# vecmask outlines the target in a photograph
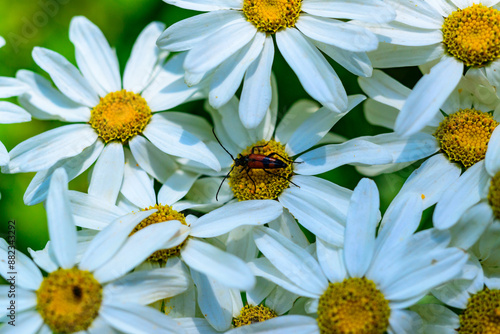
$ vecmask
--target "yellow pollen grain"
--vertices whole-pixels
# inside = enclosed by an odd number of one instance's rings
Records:
[[[157,204],[144,209],[143,211],[145,211],[153,209],[157,209],[158,211],[154,213],[139,223],[130,234],[131,235],[144,228],[153,224],[159,223],[167,221],[176,220],[183,224],[187,226],[186,220],[184,215],[174,210],[168,205],[159,205]],[[181,249],[184,245],[187,239],[177,246],[172,248],[159,250],[153,253],[147,260],[154,262],[166,263],[169,257],[175,256],[179,254]]]
[[[483,66],[490,62],[499,58],[500,54],[500,12],[496,9],[479,4],[475,4],[469,7],[455,11],[446,18],[442,27],[443,37],[443,42],[448,52],[455,57],[465,63],[466,66]]]
[[[84,331],[89,328],[98,314],[102,300],[102,287],[90,272],[74,268],[70,269],[59,269],[49,274],[43,281],[36,293],[37,297],[37,309],[46,324],[50,327],[53,332],[62,333],[70,333]]]
[[[290,186],[290,179],[293,174],[293,164],[286,152],[284,146],[275,140],[266,141],[262,140],[248,147],[238,155],[238,157],[247,156],[252,153],[252,148],[255,147],[254,154],[264,155],[267,156],[271,154],[273,158],[279,159],[287,164],[287,168],[267,169],[267,172],[262,169],[248,169],[244,166],[238,166],[234,168],[229,177],[229,184],[236,198],[241,201],[245,200],[264,199],[276,199],[284,190]]]
[[[252,324],[254,323],[261,322],[277,317],[276,312],[265,306],[261,305],[254,306],[246,305],[241,309],[239,317],[233,318],[233,324],[235,327],[239,327]]]
[[[319,299],[317,314],[318,313],[317,321],[321,334],[381,334],[385,333],[389,325],[390,310],[388,302],[383,295],[377,288],[374,282],[365,278],[349,278],[340,283],[330,283],[328,287]]]
[[[145,99],[138,94],[121,90],[122,91],[113,92],[100,99],[99,104],[92,109],[89,123],[103,141],[106,143],[114,141],[126,142],[135,136],[142,133],[144,129],[152,117],[152,113]]]
[[[294,27],[301,11],[301,6],[302,0],[244,0],[243,8],[243,12],[248,21],[254,24],[259,31],[266,33],[275,33],[281,29]]]
[[[500,220],[500,172],[497,172],[493,178],[491,180],[490,186],[488,194],[488,200],[491,207],[496,218]]]
[[[477,333],[488,334],[500,334],[500,290],[490,290],[487,288],[470,297],[465,311],[459,316],[460,322],[460,326],[457,331],[459,334],[473,334]]]
[[[459,111],[446,117],[441,123],[434,134],[441,148],[446,154],[450,160],[460,163],[467,168],[484,159],[492,132],[498,124],[489,113],[483,112],[473,109],[460,109]]]

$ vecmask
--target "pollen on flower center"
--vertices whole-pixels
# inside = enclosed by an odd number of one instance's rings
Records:
[[[460,322],[460,326],[458,329],[458,333],[463,334],[484,333],[482,334],[500,334],[500,290],[490,290],[487,288],[470,297],[465,311],[459,316]]]
[[[266,141],[262,140],[248,147],[237,156],[236,160],[246,157],[249,158],[252,153],[260,156],[261,161],[248,162],[239,166],[235,164],[229,178],[229,184],[236,198],[240,200],[269,199],[275,199],[281,194],[283,190],[289,187],[290,183],[290,178],[293,172],[293,164],[286,152],[284,146],[275,140]],[[283,164],[283,168],[272,168],[281,164]],[[273,159],[280,160],[273,163]],[[248,168],[254,166],[260,168]]]
[[[466,66],[482,66],[500,57],[500,12],[496,9],[479,4],[475,4],[469,7],[455,11],[446,18],[442,27],[443,37],[443,41],[448,52],[458,59],[464,62]]]
[[[330,283],[328,287],[320,298],[317,311],[318,315],[317,321],[321,334],[333,334],[362,333],[381,334],[386,332],[389,324],[390,309],[389,304],[382,293],[377,288],[374,282],[365,278],[349,278],[340,283]]]
[[[266,33],[276,33],[279,29],[294,27],[297,20],[300,14],[302,0],[244,0],[243,8],[243,12],[249,22],[251,22],[256,26],[259,31]]]
[[[497,172],[496,174],[491,180],[488,196],[488,200],[496,218],[500,220],[500,172]]]
[[[462,109],[457,112],[446,117],[441,123],[434,134],[441,148],[447,155],[450,160],[460,163],[467,168],[484,159],[492,133],[498,124],[489,113],[483,112],[473,109]]]
[[[254,323],[261,322],[277,317],[276,312],[265,306],[261,305],[253,306],[249,305],[245,305],[241,310],[238,317],[233,318],[233,323],[235,327],[239,327],[252,324]]]
[[[132,235],[138,231],[150,225],[167,221],[176,220],[187,226],[186,220],[184,215],[174,210],[168,205],[157,205],[159,204],[144,209],[143,211],[154,209],[159,210],[140,222],[133,230],[130,235]],[[167,249],[163,249],[155,252],[150,256],[148,258],[149,261],[154,262],[166,262],[170,256],[171,257],[178,255],[185,242],[185,241],[178,245],[178,246]]]
[[[113,92],[100,99],[99,104],[92,109],[91,113],[90,124],[98,134],[101,139],[106,143],[115,140],[120,141],[124,143],[135,136],[141,133],[151,118],[152,113],[145,99],[138,94],[121,90],[122,91]]]
[[[50,327],[53,332],[60,333],[70,333],[84,331],[91,325],[98,314],[102,300],[102,287],[90,272],[74,268],[70,269],[59,269],[49,274],[43,281],[36,293],[37,297],[37,309],[46,324]]]

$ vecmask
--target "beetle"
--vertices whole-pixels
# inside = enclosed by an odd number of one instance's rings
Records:
[[[235,158],[222,144],[216,134],[214,128],[211,129],[217,141],[224,150],[232,159],[234,163],[229,172],[224,177],[216,193],[216,199],[218,202],[218,194],[225,180],[228,178],[235,167],[244,167],[247,175],[252,182],[256,191],[256,184],[248,172],[252,169],[261,169],[267,173],[287,180],[294,185],[300,188],[299,186],[288,179],[278,174],[272,173],[267,169],[276,169],[287,168],[290,163],[303,163],[289,160],[277,153],[273,152],[267,155],[259,154],[255,153],[255,149],[264,147],[268,145],[268,143],[258,146],[252,147],[251,153],[247,155],[239,155]]]

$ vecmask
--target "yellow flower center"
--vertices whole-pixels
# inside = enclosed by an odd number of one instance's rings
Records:
[[[481,4],[475,4],[464,9],[459,9],[451,14],[445,19],[442,27],[443,37],[443,41],[449,53],[469,66],[482,66],[500,57],[500,12],[493,8],[487,7]]]
[[[450,160],[460,163],[467,168],[484,159],[492,132],[498,124],[489,113],[483,112],[473,109],[462,109],[457,112],[446,117],[441,123],[434,134],[441,148],[447,155]]]
[[[490,290],[486,287],[485,289],[470,297],[465,311],[459,317],[461,323],[457,333],[464,334],[471,334],[475,333],[490,334],[500,334],[500,290]]]
[[[138,94],[121,90],[122,91],[113,92],[100,99],[99,104],[91,110],[90,124],[98,134],[101,139],[106,143],[115,140],[120,141],[124,143],[135,136],[141,133],[152,117],[152,113],[145,99]]]
[[[297,20],[300,14],[302,0],[244,0],[243,8],[243,12],[248,21],[254,24],[259,31],[266,33],[275,33],[281,29],[294,27]]]
[[[143,211],[154,209],[159,210],[140,222],[133,230],[130,235],[132,235],[138,231],[150,225],[167,221],[176,220],[187,226],[184,215],[174,210],[168,205],[157,205],[159,204],[144,209]],[[161,262],[165,263],[169,257],[175,256],[179,254],[181,249],[185,243],[185,241],[178,246],[167,249],[163,249],[155,252],[150,256],[148,258],[149,261],[156,262]]]
[[[102,300],[102,287],[90,272],[74,268],[70,269],[59,269],[49,274],[43,281],[40,287],[37,291],[37,309],[46,324],[50,327],[53,332],[62,333],[70,333],[84,331],[91,325],[98,314]]]
[[[237,156],[236,160],[246,157],[249,157],[252,153],[258,155],[262,161],[252,161],[240,166],[234,166],[229,178],[229,184],[236,198],[241,201],[245,200],[264,199],[275,199],[281,194],[283,190],[289,187],[290,181],[293,171],[292,162],[287,154],[283,145],[273,139],[268,142],[262,140],[248,147]],[[272,168],[283,162],[286,166],[282,168]],[[276,159],[280,161],[273,164],[272,159]],[[252,168],[253,165],[260,168]]]
[[[488,200],[496,218],[500,219],[500,172],[497,172],[496,174],[491,180],[488,196]]]
[[[317,311],[318,315],[317,321],[321,334],[382,334],[386,332],[389,324],[390,311],[389,304],[382,293],[377,288],[374,282],[365,278],[349,278],[340,283],[330,283],[328,287],[320,298]]]
[[[261,322],[277,317],[277,315],[274,311],[269,308],[265,306],[260,305],[254,306],[247,305],[242,308],[238,317],[233,318],[233,323],[235,327],[239,327],[252,324],[254,323]]]

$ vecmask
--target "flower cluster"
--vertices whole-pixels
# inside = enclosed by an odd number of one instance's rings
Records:
[[[204,12],[166,27],[162,22],[152,22],[141,31],[121,75],[118,57],[99,28],[84,16],[74,16],[69,27],[69,39],[74,44],[76,65],[57,52],[41,47],[33,48],[32,59],[43,71],[18,70],[15,78],[0,76],[0,98],[17,97],[18,103],[0,101],[0,123],[18,123],[38,119],[67,123],[29,138],[9,150],[0,142],[0,166],[3,174],[36,172],[23,197],[25,205],[45,204],[50,240],[44,249],[23,254],[9,238],[0,240],[0,274],[9,284],[0,285],[0,333],[312,333],[325,334],[500,333],[500,39],[500,0],[354,0],[164,0],[168,5]],[[298,100],[283,114],[277,98],[281,78],[274,75],[275,46],[311,99]],[[380,134],[345,138],[329,131],[356,107],[362,107],[368,123],[386,129]],[[405,170],[413,170],[387,208],[381,206],[379,190],[372,178]],[[363,177],[353,190],[333,183],[327,173],[344,165],[354,166]],[[399,67],[418,66],[423,75],[411,90],[393,77]],[[338,65],[356,76],[364,94],[349,95],[334,67]],[[205,114],[196,115],[176,110],[179,105],[196,100],[205,101]],[[69,182],[88,170],[87,192],[70,190]]]

